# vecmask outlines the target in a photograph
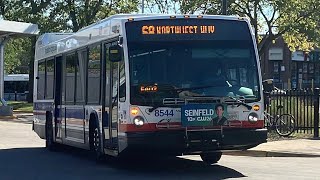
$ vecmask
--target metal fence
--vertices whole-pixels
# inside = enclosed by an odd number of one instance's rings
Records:
[[[271,101],[266,107],[267,112],[274,116],[278,114],[292,114],[295,118],[296,132],[301,133],[314,134],[315,137],[319,137],[319,89],[318,88],[314,89],[303,89],[285,90],[274,91],[270,93]],[[277,109],[280,104],[284,108]]]

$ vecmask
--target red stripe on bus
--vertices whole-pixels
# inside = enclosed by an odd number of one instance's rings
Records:
[[[168,130],[172,130],[183,129],[183,127],[181,127],[181,123],[177,122],[175,123],[165,123],[161,124],[153,123],[148,123],[144,125],[141,127],[137,127],[136,125],[132,124],[120,124],[119,127],[120,132],[136,132],[153,131]],[[240,123],[239,125],[240,121],[234,121],[230,123],[233,125],[229,126],[224,126],[225,129],[232,128],[263,128],[264,126],[264,120],[258,120],[258,122],[253,124],[247,121],[241,121],[241,126]],[[220,129],[220,127],[218,126],[210,128],[211,127],[205,128],[208,129]],[[197,127],[192,127],[189,128],[192,129],[197,129]],[[204,128],[202,127],[198,127],[199,128]]]

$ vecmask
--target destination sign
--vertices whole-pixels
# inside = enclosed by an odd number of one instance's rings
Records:
[[[134,42],[158,42],[181,41],[186,41],[201,40],[206,41],[215,40],[220,41],[233,40],[244,40],[253,41],[250,33],[249,26],[246,21],[238,21],[215,19],[206,19],[190,18],[188,19],[161,19],[141,20],[126,22],[125,29],[126,27],[126,38],[129,43]]]
[[[207,34],[214,33],[215,31],[215,26],[213,25],[203,25],[199,26],[195,25],[181,26],[157,26],[149,25],[151,26],[146,25],[141,27],[141,33],[145,35],[162,34]]]

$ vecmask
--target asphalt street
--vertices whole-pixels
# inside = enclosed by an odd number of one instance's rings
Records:
[[[44,148],[44,140],[41,140],[31,129],[31,124],[25,123],[16,123],[5,121],[0,121],[0,180],[44,180],[68,179],[66,180],[91,179],[99,180],[107,179],[198,179],[281,179],[318,179],[320,176],[320,158],[298,158],[290,157],[286,158],[230,156],[223,156],[219,163],[211,166],[207,166],[202,163],[199,156],[191,156],[164,158],[154,158],[136,157],[130,160],[110,160],[100,164],[96,163],[91,155],[86,151],[68,147],[62,147],[58,152],[50,152]]]

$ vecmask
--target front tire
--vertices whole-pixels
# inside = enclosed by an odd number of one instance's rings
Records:
[[[294,132],[295,128],[295,120],[293,116],[289,114],[284,114],[280,116],[279,116],[276,123],[276,132],[281,136],[286,137],[290,135]]]
[[[218,162],[221,158],[222,154],[222,152],[211,152],[209,153],[204,153],[200,154],[200,156],[203,162],[208,165],[214,164]]]

